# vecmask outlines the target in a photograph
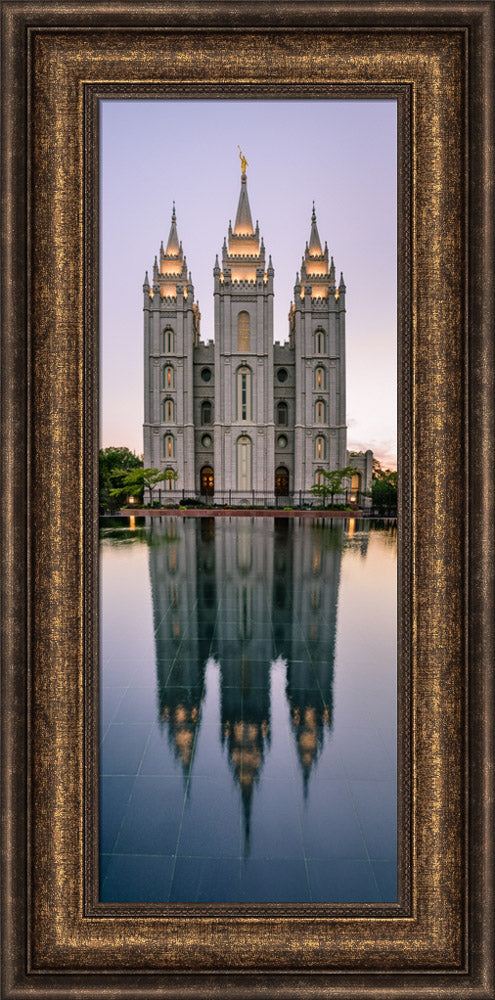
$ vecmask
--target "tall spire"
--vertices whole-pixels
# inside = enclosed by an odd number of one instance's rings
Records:
[[[322,255],[322,250],[316,220],[315,205],[313,200],[313,205],[311,230],[309,244],[309,253],[312,255]]]
[[[247,179],[246,174],[241,174],[241,187],[236,217],[233,231],[235,235],[254,235],[254,231],[251,214],[247,190]]]
[[[166,250],[166,256],[174,256],[179,255],[180,250],[177,229],[176,221],[175,202],[173,202],[173,208],[170,232],[169,235]]]
[[[215,278],[218,283],[218,291],[221,286],[242,284],[250,287],[249,293],[257,294],[256,290],[262,281],[264,292],[273,295],[273,268],[266,270],[265,263],[265,248],[263,240],[260,236],[258,222],[254,228],[248,196],[246,171],[247,161],[241,152],[241,184],[236,216],[233,228],[229,219],[228,235],[223,244],[220,271]]]
[[[336,291],[335,274],[335,266],[333,257],[329,260],[328,246],[326,242],[323,251],[317,226],[315,205],[313,201],[310,237],[306,244],[305,251],[302,261],[300,275],[296,275],[295,298],[296,306],[299,299],[303,299],[309,295],[311,299],[326,300],[331,296],[338,299],[339,295]]]
[[[187,296],[186,287],[188,283],[188,277],[187,262],[183,252],[182,245],[178,238],[175,202],[173,204],[170,230],[165,250],[163,240],[160,246],[159,260],[155,260],[153,275],[153,284],[159,283],[160,298],[177,298],[179,282],[182,286],[180,293]]]

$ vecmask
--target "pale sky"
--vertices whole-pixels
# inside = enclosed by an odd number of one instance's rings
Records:
[[[151,281],[153,260],[168,237],[173,199],[176,205],[177,225],[201,312],[201,340],[213,339],[213,267],[231,219],[234,223],[240,186],[239,144],[248,159],[248,190],[253,222],[257,219],[274,267],[274,340],[288,339],[288,311],[309,232],[314,199],[321,242],[327,241],[339,277],[342,270],[346,285],[347,417],[349,450],[372,449],[384,466],[395,467],[397,443],[396,138],[396,102],[391,100],[298,101],[236,100],[101,101],[101,446],[120,445],[142,454],[143,390],[143,282],[146,269]]]

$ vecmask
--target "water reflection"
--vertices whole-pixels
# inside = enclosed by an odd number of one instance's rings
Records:
[[[316,879],[316,866],[339,856],[371,869],[373,853],[365,843],[364,822],[350,800],[366,770],[352,769],[359,745],[379,767],[373,780],[386,781],[394,812],[393,747],[384,749],[383,728],[370,726],[364,702],[342,742],[334,733],[335,695],[335,665],[342,559],[366,561],[371,537],[379,532],[381,546],[395,552],[395,527],[356,521],[332,521],[328,519],[225,517],[182,518],[170,516],[134,520],[127,528],[107,526],[102,535],[107,546],[147,545],[156,672],[157,724],[182,777],[185,801],[177,800],[177,835],[172,872],[172,898],[188,899],[187,878],[174,890],[182,859],[204,853],[204,865],[216,857],[268,860],[272,866],[279,856],[286,865],[303,863],[303,885]],[[308,799],[315,774],[337,797],[334,844],[322,804],[315,819],[312,814],[319,799]],[[188,811],[195,787],[208,798],[209,806],[198,816],[205,847],[188,829]],[[364,878],[358,890],[340,889],[340,898],[375,899]],[[231,794],[236,790],[240,809],[239,841],[233,819],[222,814],[226,801],[235,815]],[[275,823],[274,833],[253,824],[253,803],[259,793],[264,824]],[[233,897],[215,885],[207,898],[245,899],[239,885]],[[308,886],[289,898],[320,898],[317,888]],[[125,819],[113,850],[125,850]],[[228,826],[225,849],[217,847],[221,826]],[[103,898],[131,898],[117,895],[111,879]],[[395,898],[378,889],[378,876],[373,868],[376,898]],[[146,774],[146,750],[137,768],[138,777]],[[231,788],[228,792],[220,763],[226,761]],[[393,835],[385,857],[393,866]],[[288,898],[272,887],[270,899]],[[199,898],[204,872],[196,886],[194,898]],[[299,785],[301,799],[293,798],[295,783]],[[359,631],[360,607],[356,607],[356,627]],[[331,763],[325,748],[333,742]],[[344,712],[347,694],[344,687],[341,700]],[[252,887],[246,898],[259,898]],[[287,846],[277,844],[287,833]],[[330,888],[321,898],[333,899]],[[217,815],[214,794],[220,803]]]

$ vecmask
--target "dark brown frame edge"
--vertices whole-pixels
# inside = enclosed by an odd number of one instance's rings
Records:
[[[85,84],[85,335],[84,354],[85,408],[84,477],[86,494],[84,535],[85,621],[85,797],[85,916],[198,916],[271,915],[293,917],[308,913],[307,904],[124,904],[98,903],[99,772],[98,767],[99,719],[98,625],[99,613],[99,573],[97,492],[98,470],[98,434],[99,348],[98,326],[99,188],[99,101],[113,99],[247,99],[252,98],[281,99],[396,99],[397,112],[398,362],[399,379],[397,404],[399,439],[404,441],[400,458],[400,531],[398,568],[399,620],[402,624],[396,645],[400,669],[398,691],[398,840],[399,873],[397,903],[371,904],[318,904],[318,916],[408,916],[411,911],[411,660],[411,469],[412,351],[411,331],[411,85],[352,85],[314,86],[275,84],[263,85],[208,85],[208,92],[193,85],[130,85]]]
[[[304,997],[324,989],[325,994],[363,996],[460,995],[487,1000],[495,996],[493,960],[493,778],[488,765],[493,760],[493,638],[494,554],[493,529],[494,408],[493,173],[494,111],[493,98],[494,4],[473,2],[465,4],[389,5],[288,4],[269,9],[265,5],[246,3],[235,8],[219,3],[202,11],[199,4],[175,15],[175,21],[222,27],[235,13],[236,23],[306,27],[313,16],[319,24],[363,26],[403,26],[412,22],[426,28],[460,26],[468,28],[470,49],[468,109],[470,128],[467,259],[471,276],[466,291],[470,336],[465,346],[469,387],[469,423],[465,429],[468,452],[469,548],[465,561],[468,574],[470,730],[468,762],[470,789],[468,880],[469,884],[469,973],[458,977],[441,974],[376,975],[368,989],[365,976],[225,974],[202,977],[203,988],[215,994],[223,987],[234,996],[284,994],[284,981]],[[29,695],[24,682],[29,643],[29,416],[29,344],[26,338],[28,307],[24,290],[29,248],[26,224],[28,181],[24,156],[28,116],[26,92],[26,23],[58,24],[57,6],[2,3],[3,41],[2,88],[6,96],[2,130],[4,154],[2,239],[4,291],[2,307],[4,381],[1,412],[5,423],[1,484],[4,492],[3,601],[2,664],[4,781],[2,786],[3,930],[3,997],[55,997],[63,988],[65,996],[110,996],[132,997],[155,993],[148,976],[93,975],[83,982],[81,975],[25,976],[27,911],[28,906],[26,801],[29,788],[26,753],[26,724]],[[90,14],[91,28],[110,22],[115,27],[128,22],[129,14],[120,6],[95,7]],[[65,19],[75,26],[88,18],[87,8],[72,3],[64,8]],[[201,976],[191,976],[178,983],[177,995],[199,995]],[[145,25],[147,14],[134,9],[134,24]],[[167,24],[174,22],[174,14],[167,8]]]

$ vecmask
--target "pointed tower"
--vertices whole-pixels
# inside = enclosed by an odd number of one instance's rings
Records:
[[[335,280],[335,267],[332,257],[329,265],[328,244],[322,249],[317,223],[315,208],[313,203],[310,234],[294,289],[294,301],[289,315],[290,341],[295,351],[296,385],[294,459],[294,485],[296,490],[307,491],[318,481],[318,473],[322,470],[332,470],[345,467],[347,463],[346,437],[345,368],[345,287],[342,276],[338,289]]]
[[[174,203],[168,240],[165,249],[162,241],[159,254],[155,259],[151,287],[147,275],[143,286],[144,304],[144,467],[164,468],[169,472],[169,479],[155,488],[156,499],[160,488],[162,497],[166,491],[171,500],[182,494],[182,490],[193,491],[195,487],[193,401],[193,361],[194,347],[198,344],[200,316],[198,304],[194,300],[194,290],[179,237]]]
[[[260,239],[258,222],[253,226],[247,188],[246,161],[242,160],[241,184],[234,229],[229,222],[228,239],[224,240],[220,267],[217,259],[214,269],[215,339],[215,397],[214,464],[215,490],[220,502],[221,495],[230,494],[238,499],[252,500],[253,491],[273,492],[274,444],[273,394],[273,285],[274,271],[270,261],[266,266],[264,242]]]

